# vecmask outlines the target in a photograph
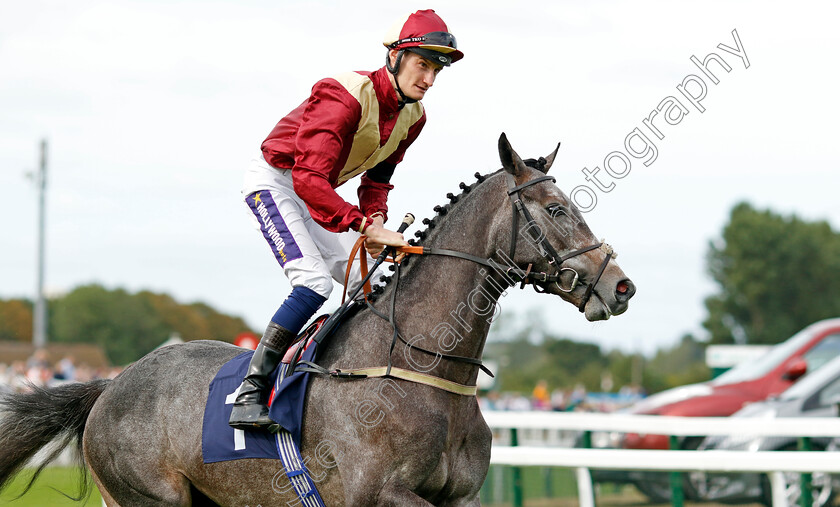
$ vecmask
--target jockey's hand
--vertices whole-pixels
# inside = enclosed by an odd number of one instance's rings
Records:
[[[409,245],[401,233],[384,228],[382,218],[377,216],[374,220],[372,224],[365,229],[365,235],[367,238],[365,242],[365,246],[372,257],[377,258],[387,246],[393,246],[397,247]]]

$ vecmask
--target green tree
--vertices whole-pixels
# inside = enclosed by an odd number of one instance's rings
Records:
[[[20,299],[12,299],[8,300],[0,300],[0,340],[17,341],[24,341],[28,342],[32,340],[33,332],[33,316],[32,303],[28,301]]]
[[[711,343],[773,344],[780,342],[814,321],[840,315],[840,265],[840,237],[826,221],[806,222],[795,216],[782,216],[767,210],[756,210],[746,202],[735,206],[720,239],[710,243],[707,258],[709,273],[720,286],[719,292],[705,300],[708,316],[703,325],[711,333]]]
[[[645,363],[644,357],[640,354],[626,354],[618,350],[613,350],[606,355],[609,363],[607,367],[613,378],[615,391],[624,386],[635,385],[642,387],[646,381],[653,377],[644,371]],[[651,386],[643,386],[648,388]]]
[[[51,301],[50,312],[50,340],[58,342],[70,342],[93,343],[102,347],[112,362],[116,364],[125,364],[140,358],[161,344],[174,333],[178,333],[184,340],[201,339],[212,339],[232,341],[237,334],[250,330],[242,319],[221,314],[204,303],[180,304],[169,295],[143,291],[133,295],[122,289],[109,290],[99,285],[89,285],[76,288],[64,297]]]
[[[111,361],[116,364],[126,364],[149,352],[168,338],[169,332],[163,321],[149,302],[140,297],[133,296],[122,289],[108,290],[99,285],[89,285],[77,288],[65,296],[52,302],[50,314],[51,322],[51,340],[57,342],[70,342],[93,343],[102,347]]]
[[[589,390],[600,390],[601,373],[608,370],[608,362],[599,346],[546,334],[539,322],[532,319],[527,320],[528,324],[512,335],[509,341],[494,341],[486,346],[485,357],[499,360],[501,367],[497,375],[500,389],[507,391],[516,391],[529,394],[539,380],[545,380],[551,388],[572,387],[580,382]]]
[[[706,381],[711,378],[711,373],[705,362],[705,344],[700,342],[690,334],[686,334],[673,347],[660,349],[646,365],[644,386],[648,392],[656,392],[672,387]]]
[[[201,335],[191,334],[183,334],[191,339],[211,339],[227,341],[231,341],[239,334],[245,331],[252,331],[241,317],[233,317],[219,312],[207,305],[199,302],[189,305],[191,311],[200,316],[206,324],[208,329],[206,333]]]

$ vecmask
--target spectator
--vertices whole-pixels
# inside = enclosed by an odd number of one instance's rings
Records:
[[[544,380],[537,381],[537,383],[532,392],[532,408],[536,410],[548,410],[550,407],[550,397],[548,389],[548,383]]]
[[[550,401],[551,410],[556,411],[562,411],[566,410],[566,400],[567,398],[563,390],[559,388],[552,390]]]
[[[53,368],[48,364],[46,351],[38,350],[26,361],[16,361],[9,365],[0,363],[0,393],[7,392],[25,392],[30,390],[32,386],[46,387],[65,382],[84,382],[99,378],[115,378],[123,369],[119,367],[105,368],[95,371],[86,364],[82,363],[77,366],[73,356],[68,356],[64,358]]]
[[[66,356],[57,364],[57,370],[54,375],[54,378],[58,380],[69,381],[76,381],[76,370],[73,356]]]
[[[0,394],[6,391],[11,382],[11,367],[4,363],[0,363]]]
[[[26,368],[26,364],[22,361],[17,361],[12,364],[9,376],[9,385],[13,391],[21,392],[27,389]]]
[[[498,391],[490,391],[486,393],[486,396],[478,397],[479,404],[482,411],[486,411],[501,410],[501,407],[499,405],[499,400],[500,396]]]

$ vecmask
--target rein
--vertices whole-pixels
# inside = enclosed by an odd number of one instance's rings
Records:
[[[612,248],[603,242],[585,247],[560,256],[544,235],[540,234],[535,220],[521,200],[520,192],[527,187],[546,181],[557,182],[553,176],[541,176],[516,186],[513,175],[506,173],[509,196],[512,204],[512,214],[511,243],[509,253],[510,261],[514,258],[519,231],[518,227],[520,215],[526,220],[528,231],[534,243],[538,244],[542,254],[557,271],[553,274],[531,271],[532,263],[525,269],[510,266],[504,272],[509,279],[518,279],[521,289],[528,283],[533,284],[535,290],[539,292],[537,283],[553,283],[563,292],[572,292],[578,286],[579,274],[572,268],[562,267],[562,263],[576,256],[600,248],[607,254],[596,276],[588,285],[578,309],[582,313],[611,258],[616,256]],[[330,370],[309,361],[300,361],[301,366],[295,368],[296,371],[306,371],[323,374],[338,378],[392,377],[432,386],[456,394],[474,396],[478,387],[460,384],[431,375],[391,366],[393,351],[398,339],[410,348],[437,357],[437,361],[445,359],[477,366],[490,376],[495,376],[478,358],[452,355],[431,351],[407,342],[399,332],[395,321],[396,303],[396,287],[391,295],[389,315],[385,315],[374,308],[367,296],[371,291],[369,283],[370,273],[367,273],[367,254],[364,245],[365,237],[361,235],[351,251],[345,278],[345,291],[342,300],[342,309],[353,261],[358,252],[360,260],[361,274],[364,286],[364,299],[367,306],[374,314],[391,323],[393,334],[388,356],[387,366],[344,370],[338,369]],[[448,249],[409,246],[389,249],[395,269],[395,287],[398,283],[401,273],[401,265],[397,258],[397,253],[409,255],[437,255],[464,259],[499,271],[501,266],[492,260]],[[574,274],[568,289],[561,286],[561,277],[566,270]],[[348,305],[356,303],[352,299]]]

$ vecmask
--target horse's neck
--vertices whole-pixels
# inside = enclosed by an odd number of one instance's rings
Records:
[[[500,275],[489,268],[465,259],[429,255],[412,258],[402,274],[398,289],[396,311],[398,327],[404,338],[419,347],[445,354],[480,358],[492,320],[497,314],[497,300],[504,288]],[[498,207],[489,206],[478,194],[451,208],[447,215],[438,219],[423,246],[453,250],[487,259],[494,249],[491,234]],[[477,372],[476,367],[448,360],[442,360],[430,373],[461,382],[474,382]],[[432,357],[415,351],[409,355],[417,362],[408,366],[418,369],[434,363]],[[390,300],[390,291],[385,291],[382,301]],[[491,189],[480,189],[487,192]]]

